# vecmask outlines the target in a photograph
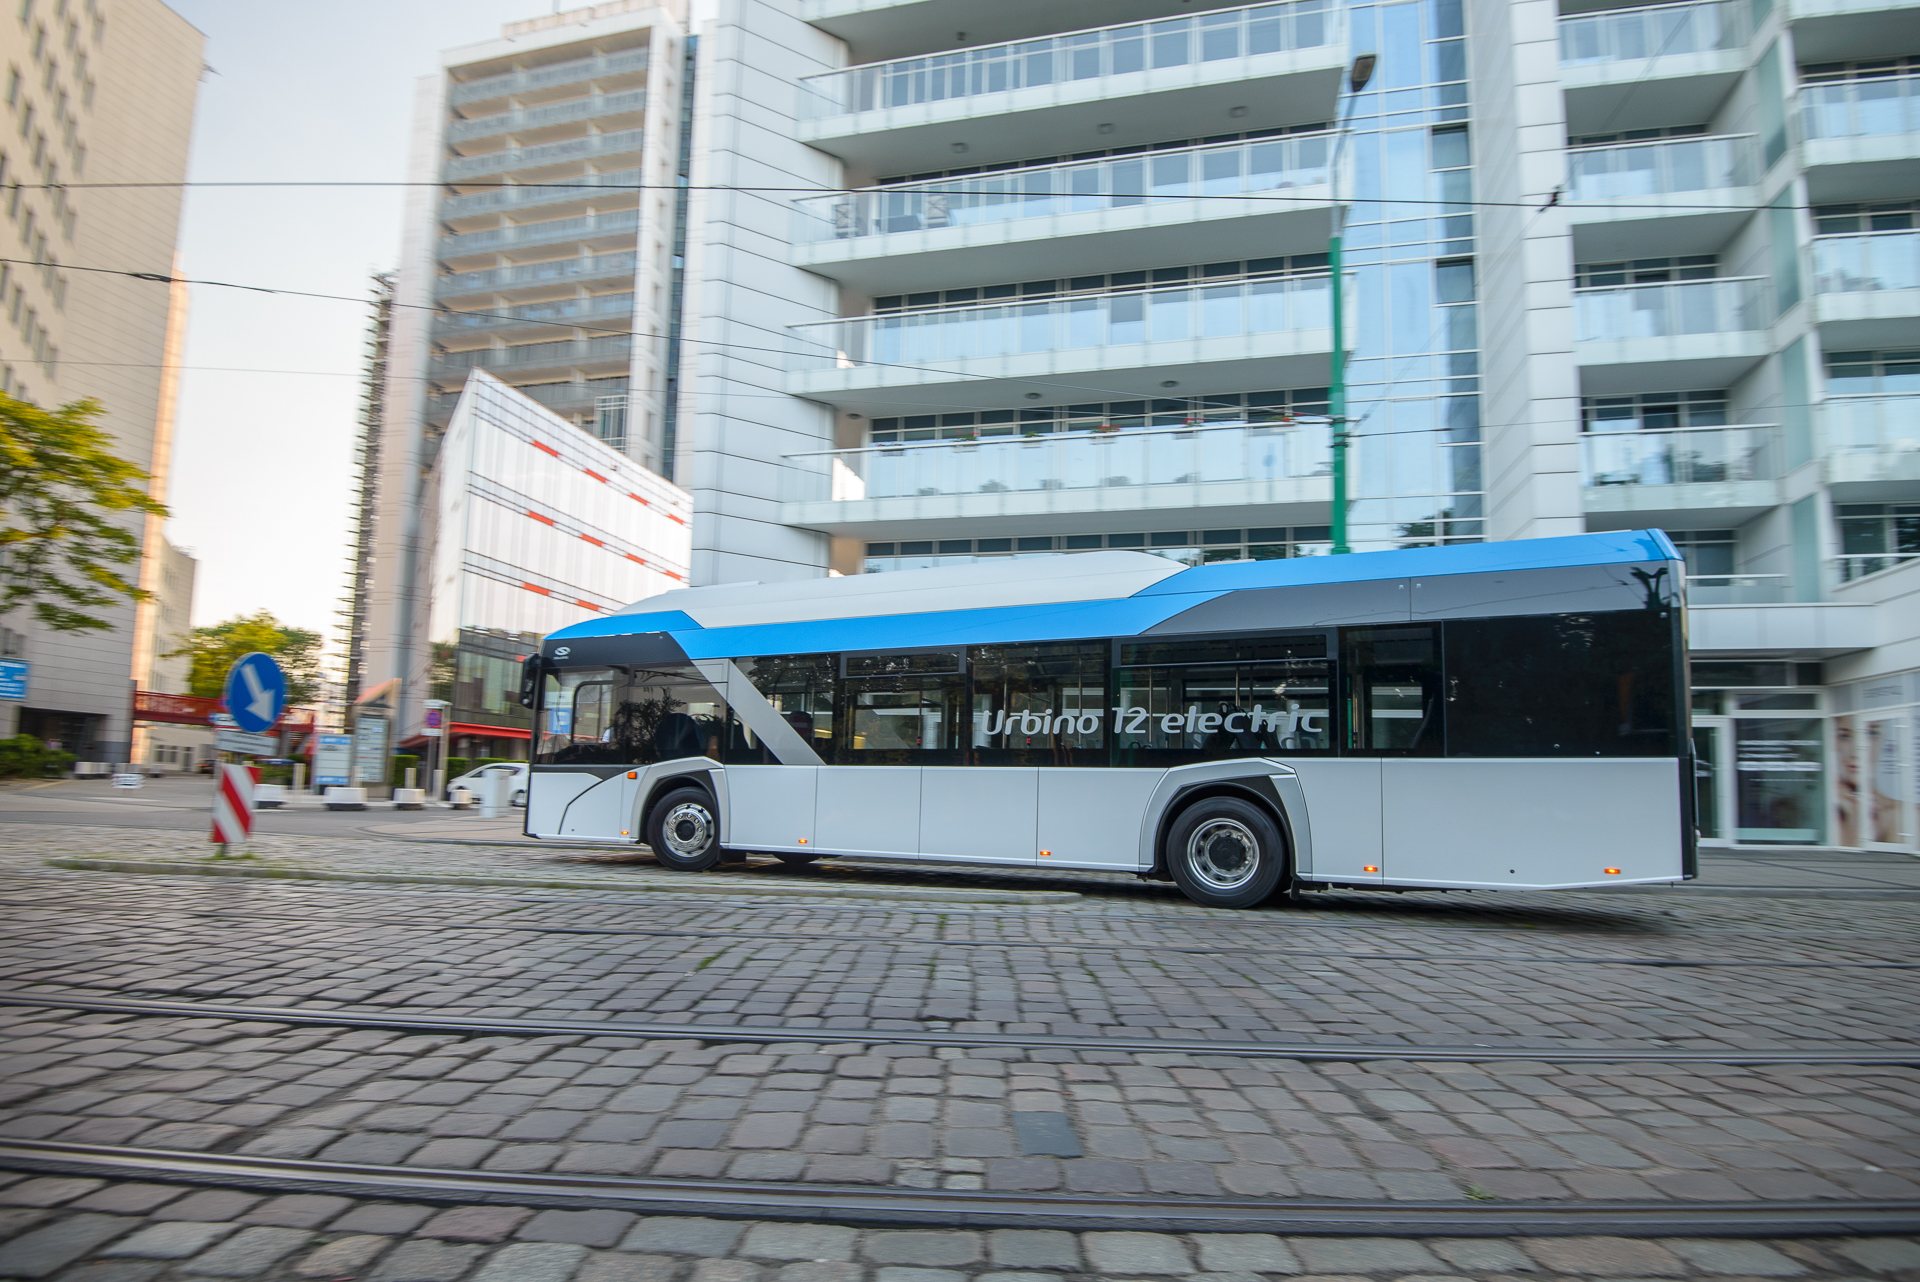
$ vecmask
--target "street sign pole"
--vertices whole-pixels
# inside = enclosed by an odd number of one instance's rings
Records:
[[[224,749],[228,744],[245,754],[247,738],[260,742],[279,719],[287,703],[287,683],[283,672],[270,656],[254,651],[236,661],[227,675],[223,703],[233,726],[219,735],[216,744]],[[250,766],[222,763],[216,766],[214,777],[213,822],[210,838],[224,856],[230,843],[245,840],[250,833],[256,770]]]

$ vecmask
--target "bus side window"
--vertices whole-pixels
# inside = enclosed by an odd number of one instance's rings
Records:
[[[1349,629],[1345,634],[1345,744],[1348,752],[1365,755],[1441,756],[1444,743],[1440,653],[1435,625],[1415,625]]]

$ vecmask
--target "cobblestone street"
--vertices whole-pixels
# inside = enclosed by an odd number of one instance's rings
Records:
[[[798,870],[756,861],[695,878],[656,871],[644,855],[408,839],[404,831],[261,835],[246,860],[208,861],[200,834],[162,827],[0,825],[0,1024],[6,1059],[0,1098],[0,1276],[96,1282],[224,1277],[744,1282],[936,1282],[1148,1277],[1920,1277],[1910,1225],[1920,1213],[1920,953],[1905,866],[1848,865],[1837,884],[1741,893],[1315,895],[1311,907],[1215,912],[1131,878],[834,865]],[[1126,1213],[1155,1228],[1221,1215],[1215,1231],[1082,1227]],[[1556,1208],[1546,1235],[1490,1226]],[[1307,1214],[1349,1217],[1341,1227],[1289,1232]],[[1909,1217],[1877,1237],[1865,1215]]]

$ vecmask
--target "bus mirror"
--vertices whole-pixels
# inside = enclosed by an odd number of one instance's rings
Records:
[[[520,685],[519,700],[521,705],[530,709],[534,707],[538,696],[540,682],[543,670],[543,657],[537,653],[528,655],[523,662]]]

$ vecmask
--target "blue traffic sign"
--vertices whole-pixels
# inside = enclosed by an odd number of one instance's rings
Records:
[[[287,684],[283,672],[271,657],[261,652],[253,652],[237,660],[229,672],[225,687],[226,708],[238,729],[251,733],[264,733],[277,721],[286,704]]]
[[[22,701],[28,697],[28,689],[30,666],[26,661],[12,660],[0,660],[0,699]]]

